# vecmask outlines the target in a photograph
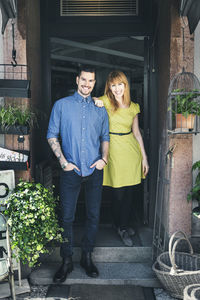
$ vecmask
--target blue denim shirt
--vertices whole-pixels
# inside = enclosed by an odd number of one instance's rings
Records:
[[[75,168],[75,172],[81,176],[87,176],[93,173],[94,169],[90,167],[93,163],[102,157],[100,147],[102,141],[109,141],[109,124],[108,117],[105,107],[100,108],[96,106],[90,96],[85,99],[75,91],[74,95],[60,99],[54,105],[51,113],[47,135],[47,139],[61,137],[62,144],[61,142],[62,151],[67,161],[76,165],[80,169],[79,173]]]

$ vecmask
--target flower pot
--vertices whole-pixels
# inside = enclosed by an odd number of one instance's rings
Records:
[[[176,114],[176,128],[183,128],[192,129],[194,128],[194,124],[195,116],[194,114],[190,114],[186,117],[181,114]]]
[[[0,134],[6,134],[21,135],[27,135],[30,133],[30,129],[29,126],[15,125],[16,126],[12,125],[14,126],[10,126],[7,128],[3,128],[5,127],[0,126]]]

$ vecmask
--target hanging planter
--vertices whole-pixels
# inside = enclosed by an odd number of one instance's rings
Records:
[[[171,115],[171,129],[175,129],[175,131],[179,130],[184,132],[186,131],[193,130],[195,126],[195,124],[198,125],[198,118],[195,123],[196,116],[199,117],[200,115],[200,90],[194,90],[188,91],[184,89],[176,89],[171,92],[170,97],[170,101],[168,109],[170,111]],[[195,131],[198,129],[196,125],[196,129]]]
[[[200,124],[199,120],[200,112],[200,83],[198,79],[194,73],[185,71],[184,66],[181,72],[175,75],[170,83],[168,94],[168,132],[177,134],[178,133],[186,133],[184,132],[192,133],[196,133],[200,132]],[[183,53],[183,62],[185,61],[184,48],[184,27],[182,27],[183,43],[182,47]]]
[[[30,128],[29,126],[17,125],[12,125],[14,126],[10,126],[6,128],[2,126],[0,126],[0,134],[5,134],[22,135],[28,135],[30,132]]]
[[[200,101],[199,99],[200,95],[200,91],[196,90],[190,91],[191,92],[186,91],[183,89],[176,89],[171,93],[169,109],[172,113],[173,117],[175,116],[176,121],[175,126],[175,128],[182,129],[192,129],[194,128],[195,118],[196,116],[200,116]]]
[[[22,135],[26,135],[30,133],[30,128],[31,128],[35,125],[37,125],[37,117],[36,113],[29,109],[28,108],[24,109],[20,108],[21,107],[13,106],[10,105],[6,107],[0,107],[0,134],[11,134]]]

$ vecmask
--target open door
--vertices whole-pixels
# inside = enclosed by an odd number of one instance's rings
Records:
[[[106,79],[110,71],[117,69],[122,70],[127,76],[130,82],[131,94],[131,99],[140,105],[141,113],[139,116],[139,122],[147,153],[148,151],[149,128],[148,124],[149,88],[149,39],[142,36],[129,36],[125,37],[115,36],[114,37],[102,38],[87,37],[81,38],[70,37],[64,39],[52,37],[50,40],[51,46],[51,83],[52,105],[58,99],[73,94],[76,89],[76,74],[80,64],[87,64],[95,67],[97,72],[97,81],[92,95],[97,97],[103,95]],[[133,218],[138,220],[142,224],[148,224],[149,217],[148,176],[138,190],[136,199],[134,199]],[[110,203],[110,189],[105,187],[103,193],[101,217],[100,224],[111,224]],[[83,213],[84,209],[84,197],[81,193],[78,203],[76,221],[79,222],[84,218]],[[58,172],[53,173],[58,175]],[[57,177],[56,182],[59,181]]]

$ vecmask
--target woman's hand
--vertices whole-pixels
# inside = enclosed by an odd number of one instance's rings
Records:
[[[148,158],[143,158],[142,163],[142,167],[144,176],[146,176],[148,173],[149,169],[149,165],[147,159]]]
[[[91,168],[95,167],[96,169],[101,170],[105,167],[106,164],[104,160],[102,159],[97,160],[94,164],[93,164],[89,167]]]
[[[93,97],[94,102],[97,107],[103,107],[104,105],[103,101],[97,98],[98,97]]]

